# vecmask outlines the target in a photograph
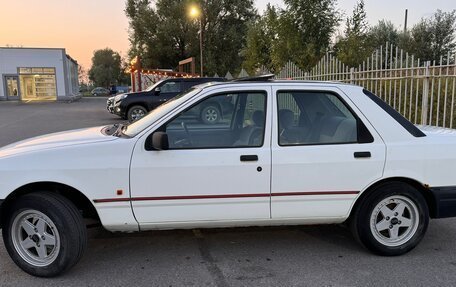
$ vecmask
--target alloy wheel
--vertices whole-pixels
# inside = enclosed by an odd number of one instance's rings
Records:
[[[399,246],[408,242],[415,234],[419,225],[419,211],[415,203],[409,198],[404,196],[395,195],[386,198],[380,201],[374,208],[370,218],[370,229],[375,239],[381,244],[392,247]]]
[[[31,265],[38,267],[44,267],[49,265],[55,261],[59,254],[60,250],[60,237],[55,224],[48,216],[36,210],[25,210],[16,216],[11,226],[11,234],[14,247],[21,258]]]

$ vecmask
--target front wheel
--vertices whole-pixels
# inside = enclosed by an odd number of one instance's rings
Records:
[[[130,122],[134,122],[142,118],[147,114],[147,110],[142,106],[141,106],[137,105],[139,106],[134,106],[129,109],[127,113],[127,117]]]
[[[366,247],[371,251],[379,255],[392,256],[404,254],[416,247],[423,237],[427,229],[429,221],[429,213],[426,201],[421,193],[413,187],[405,183],[399,182],[389,182],[379,186],[364,198],[355,211],[351,220],[351,224],[352,230],[356,238]]]
[[[220,110],[217,106],[213,105],[209,105],[209,106],[204,107],[201,112],[200,117],[201,121],[206,124],[210,124],[209,125],[218,123],[221,119],[222,115]]]
[[[44,192],[28,194],[20,198],[8,209],[9,215],[2,230],[5,246],[12,260],[22,269],[33,276],[46,277],[51,277],[59,275],[74,266],[80,259],[87,245],[87,236],[82,217],[74,205],[67,199],[57,194]]]

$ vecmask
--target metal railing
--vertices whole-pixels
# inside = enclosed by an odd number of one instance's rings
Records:
[[[347,66],[332,55],[328,53],[308,72],[304,72],[292,62],[287,63],[283,69],[277,74],[276,79],[312,80],[345,82],[362,86],[374,93],[397,110],[411,121],[417,124],[432,125],[453,128],[456,123],[455,104],[456,82],[456,54],[450,54],[440,57],[439,63],[427,61],[423,62],[401,49],[392,45],[387,44],[385,47],[381,46],[372,55],[356,68]]]

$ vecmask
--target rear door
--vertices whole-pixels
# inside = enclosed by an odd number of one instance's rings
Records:
[[[290,89],[286,87],[275,87],[273,92],[275,97],[272,154],[273,167],[271,193],[271,208],[272,218],[305,218],[312,219],[337,218],[342,219],[346,217],[358,193],[377,179],[382,177],[385,158],[385,144],[373,128],[345,95],[335,88]]]

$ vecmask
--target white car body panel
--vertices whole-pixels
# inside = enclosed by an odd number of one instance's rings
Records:
[[[265,129],[264,147],[254,148],[200,149],[157,151],[146,151],[144,147],[146,138],[150,134],[146,132],[139,140],[134,150],[131,166],[131,198],[142,198],[147,200],[132,201],[135,216],[143,228],[151,223],[184,221],[245,220],[270,219],[270,200],[269,196],[270,186],[271,163],[270,140],[271,122],[267,120]],[[244,88],[230,88],[228,89],[218,89],[202,93],[183,106],[182,110],[215,92],[219,93],[229,91],[244,91]],[[240,162],[240,155],[258,155],[259,160],[255,162]],[[259,88],[254,90],[267,93],[267,106],[273,105],[270,89]],[[181,199],[163,200],[167,197],[187,197],[192,197],[188,199]],[[258,172],[256,167],[261,167],[262,171]],[[212,198],[216,196],[225,196],[222,198]]]
[[[347,219],[356,200],[373,184],[385,179],[399,177],[408,178],[426,186],[456,186],[453,169],[456,161],[456,131],[432,127],[419,127],[429,136],[425,137],[414,137],[383,110],[362,93],[362,88],[350,85],[294,82],[277,84],[247,83],[207,85],[203,91],[178,107],[168,110],[161,108],[159,116],[155,117],[148,127],[131,138],[118,138],[101,134],[100,128],[85,129],[40,137],[10,145],[0,150],[0,199],[6,199],[12,192],[25,185],[38,182],[55,182],[73,187],[86,196],[94,205],[104,227],[112,231],[132,231],[156,229],[295,224],[339,223]],[[218,92],[235,90],[268,90],[267,120],[264,145],[260,148],[250,148],[199,150],[147,151],[143,148],[147,137],[162,124],[202,98]],[[375,139],[372,144],[351,144],[316,146],[279,147],[277,139],[277,104],[275,92],[281,85],[289,89],[318,89],[335,91],[341,96],[364,123]],[[201,198],[154,201],[152,197],[219,195],[240,195],[232,198]],[[239,157],[246,154],[257,154],[260,162],[240,163]],[[353,152],[369,150],[373,156],[368,159],[354,159]],[[325,191],[355,191],[358,193],[318,194]],[[305,196],[293,196],[295,192],[311,192]],[[259,165],[263,168],[262,173],[255,170]],[[278,194],[269,198],[263,194]],[[241,197],[245,194],[262,196]],[[279,193],[289,193],[285,197]]]
[[[368,122],[366,124],[374,139],[374,143],[357,144],[337,144],[290,146],[279,146],[278,137],[274,137],[272,143],[273,164],[271,199],[272,218],[300,218],[339,217],[344,218],[348,217],[352,205],[359,192],[363,190],[382,177],[385,160],[386,147],[383,141]],[[295,88],[291,90],[331,92],[338,94],[344,102],[350,101],[338,88],[326,86],[320,87]],[[368,151],[373,155],[369,159],[361,158],[354,158],[354,153]],[[288,85],[279,85],[274,85],[273,94],[277,94],[278,91],[290,89]],[[278,107],[274,104],[273,122],[277,122]],[[355,106],[354,111],[365,123],[367,121]],[[273,135],[278,135],[277,125],[274,125]],[[282,196],[288,194],[299,194],[296,196]],[[300,180],[288,180],[294,178]]]
[[[0,198],[6,198],[9,193],[25,185],[38,182],[53,182],[67,185],[76,189],[84,194],[88,199],[92,201],[98,198],[111,198],[116,195],[117,190],[124,190],[124,197],[129,197],[129,164],[135,139],[121,139],[102,135],[99,127],[61,133],[35,138],[15,144],[0,150],[1,163],[0,168],[1,177],[7,179],[0,182]],[[96,207],[103,225],[110,230],[116,230],[135,231],[139,230],[131,209],[131,205],[126,202],[104,204]]]

